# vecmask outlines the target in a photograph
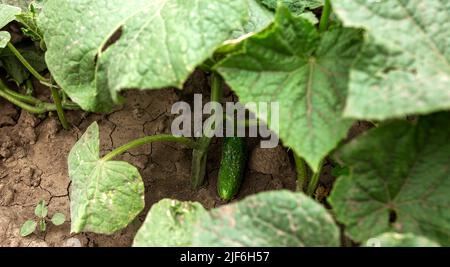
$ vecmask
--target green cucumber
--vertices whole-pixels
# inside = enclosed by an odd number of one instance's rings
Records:
[[[246,139],[241,137],[226,137],[223,141],[222,159],[221,161],[218,179],[217,186],[218,193],[221,199],[228,201],[232,199],[238,192],[243,179],[246,163]]]

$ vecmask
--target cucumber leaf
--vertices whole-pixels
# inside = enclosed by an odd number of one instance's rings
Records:
[[[15,19],[16,15],[20,14],[21,10],[20,8],[13,6],[7,5],[2,2],[2,4],[0,4],[0,29],[4,27]],[[5,48],[10,40],[11,36],[8,32],[4,31],[0,31],[0,48]]]
[[[445,246],[450,245],[450,215],[447,210],[450,205],[450,127],[450,114],[443,113],[422,118],[415,124],[404,121],[390,123],[370,131],[342,148],[337,154],[337,160],[341,161],[350,168],[350,174],[339,178],[336,183],[329,199],[338,220],[346,225],[347,234],[356,241],[362,241],[385,232],[394,232],[411,233],[423,236],[436,241]]]
[[[99,131],[98,124],[94,122],[80,139],[74,146],[69,155],[69,174],[71,181],[71,231],[75,233],[84,232],[93,232],[103,234],[111,234],[127,226],[144,208],[144,185],[141,177],[137,169],[128,163],[120,161],[104,161],[99,158]]]
[[[13,6],[16,7],[21,8],[19,9],[25,10],[27,9],[30,3],[35,2],[32,0],[1,0],[0,3],[0,4]],[[43,1],[41,0],[37,1],[39,2]]]
[[[263,247],[272,246],[339,246],[339,230],[332,218],[323,206],[312,199],[301,193],[295,193],[287,191],[274,191],[254,195],[236,203],[220,207],[211,211],[198,220],[193,242],[193,246],[259,246]]]
[[[275,22],[272,26],[260,33],[251,37],[244,42],[242,51],[230,56],[216,66],[217,70],[237,94],[241,103],[254,102],[280,102],[279,134],[285,145],[293,149],[306,160],[312,169],[316,172],[321,161],[347,134],[348,130],[352,124],[352,120],[341,118],[347,94],[347,88],[350,66],[354,60],[354,55],[358,52],[361,45],[362,35],[359,30],[340,28],[334,28],[321,36],[316,28],[306,19],[292,15],[285,6],[281,6],[277,12]],[[257,114],[257,110],[250,110]]]
[[[194,226],[200,216],[207,212],[200,203],[194,202],[184,202],[168,199],[164,199],[153,205],[144,223],[138,232],[134,240],[133,246],[138,247],[150,247],[155,246],[159,247],[166,246],[170,247],[175,246],[191,246],[193,236]]]
[[[38,20],[38,25],[44,30],[44,37],[47,47],[46,60],[55,80],[65,89],[69,96],[85,110],[94,111],[109,111],[113,102],[119,101],[117,91],[128,88],[163,88],[172,86],[180,88],[195,68],[209,58],[222,43],[227,40],[248,21],[247,1],[237,0],[187,0],[128,0],[124,6],[124,0],[111,0],[107,1],[89,0],[78,1],[68,0],[49,0],[44,3],[43,10]],[[114,43],[112,37],[119,37]]]
[[[355,118],[380,120],[399,117],[412,114],[427,114],[441,110],[450,109],[450,37],[450,1],[434,0],[425,1],[417,0],[375,1],[369,0],[334,0],[333,4],[336,12],[347,26],[366,28],[368,34],[367,42],[351,74],[348,102],[345,111],[345,116]]]
[[[365,246],[370,247],[439,247],[439,244],[424,237],[408,233],[407,234],[391,233],[386,233],[370,239],[366,242]]]

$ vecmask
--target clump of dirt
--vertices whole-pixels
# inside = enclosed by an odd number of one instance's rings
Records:
[[[177,144],[169,143],[156,143],[138,148],[128,152],[117,158],[129,162],[138,168],[143,178],[146,188],[146,208],[130,226],[110,236],[89,233],[73,235],[70,232],[70,221],[59,227],[49,225],[45,233],[23,238],[19,235],[20,226],[28,219],[33,218],[35,205],[41,200],[45,200],[49,205],[49,215],[62,211],[70,219],[70,181],[67,168],[67,157],[71,148],[92,122],[97,121],[100,127],[101,153],[105,153],[136,138],[155,134],[170,133],[170,126],[174,116],[170,113],[172,104],[180,100],[189,101],[193,93],[205,93],[205,99],[209,96],[203,89],[208,87],[208,80],[204,73],[196,72],[187,83],[183,91],[173,89],[127,92],[125,103],[109,114],[89,114],[81,112],[68,112],[68,119],[74,127],[68,131],[62,130],[55,114],[42,119],[20,110],[0,99],[0,246],[130,246],[151,205],[164,198],[171,198],[201,202],[206,208],[213,208],[226,203],[219,199],[216,192],[216,184],[221,154],[221,141],[217,139],[213,140],[208,159],[206,184],[199,190],[192,190],[190,184],[191,150]],[[259,149],[259,139],[253,137],[249,142],[249,156],[246,177],[237,199],[266,190],[287,189],[295,189],[295,169],[287,151],[280,146],[274,149]],[[236,98],[226,89],[226,97],[228,101]],[[40,98],[48,98],[48,93],[41,93]]]

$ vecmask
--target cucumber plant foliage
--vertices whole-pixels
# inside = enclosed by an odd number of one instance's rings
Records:
[[[313,174],[310,185],[298,187],[314,193],[325,158],[333,159],[344,171],[334,171],[338,178],[328,199],[333,216],[320,204],[303,194],[284,191],[263,193],[208,211],[198,203],[165,199],[153,206],[133,244],[138,246],[338,246],[340,238],[336,221],[344,226],[344,234],[363,246],[450,246],[450,216],[448,212],[450,184],[450,37],[450,2],[439,0],[194,0],[40,0],[38,16],[28,20],[17,6],[27,5],[30,1],[2,1],[0,7],[0,26],[4,27],[14,19],[25,26],[25,35],[45,49],[45,63],[59,90],[85,111],[107,112],[121,102],[120,91],[127,89],[159,89],[169,87],[180,88],[197,67],[210,72],[213,78],[212,93],[220,103],[222,82],[226,82],[243,103],[264,101],[280,103],[279,135],[284,145],[295,152],[298,173]],[[93,123],[69,154],[69,173],[71,180],[71,223],[73,232],[113,233],[129,225],[144,208],[144,185],[137,168],[125,162],[111,160],[129,149],[155,141],[175,141],[191,147],[202,167],[194,168],[199,174],[204,174],[210,138],[192,139],[161,135],[138,139],[101,157],[99,145],[99,126]],[[347,142],[348,131],[357,119],[374,123],[375,128]],[[36,99],[9,91],[1,85],[0,96],[20,102],[16,97],[40,104]],[[0,31],[0,57],[9,56],[2,48],[11,45],[9,32]],[[10,76],[22,81],[21,77],[2,63]],[[69,105],[58,104],[58,116]],[[277,130],[273,121],[266,121],[270,128]],[[33,229],[37,226],[31,221],[26,229]]]

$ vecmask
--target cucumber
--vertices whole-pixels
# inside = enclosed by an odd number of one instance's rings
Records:
[[[241,137],[226,137],[223,141],[223,145],[222,156],[219,173],[217,185],[218,194],[221,199],[228,201],[232,199],[238,192],[243,179],[246,163],[246,139]]]

